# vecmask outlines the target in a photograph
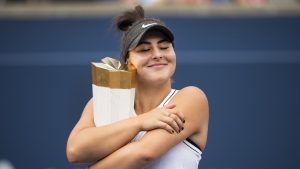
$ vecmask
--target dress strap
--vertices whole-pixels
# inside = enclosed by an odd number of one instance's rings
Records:
[[[174,95],[179,91],[175,89],[171,89],[170,93],[167,95],[158,107],[162,107],[169,103],[169,102],[174,96]]]

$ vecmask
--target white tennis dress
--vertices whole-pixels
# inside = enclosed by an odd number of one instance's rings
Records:
[[[201,156],[202,152],[201,151],[190,139],[186,139],[176,145],[172,148],[165,154],[151,164],[147,169],[198,169],[198,165],[200,160],[201,160]],[[167,104],[171,99],[177,92],[177,90],[173,89],[171,91],[158,107],[162,107]],[[131,141],[137,141],[141,139],[144,135],[147,132],[143,131],[142,131],[137,134],[137,136]]]

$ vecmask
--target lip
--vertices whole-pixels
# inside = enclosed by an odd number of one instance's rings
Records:
[[[156,64],[151,64],[147,66],[149,67],[155,67],[166,66],[168,64],[166,63],[154,63]]]

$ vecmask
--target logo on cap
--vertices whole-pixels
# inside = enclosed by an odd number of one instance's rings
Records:
[[[150,23],[148,24],[144,24],[143,23],[142,28],[146,28],[152,25],[158,24],[156,23]]]

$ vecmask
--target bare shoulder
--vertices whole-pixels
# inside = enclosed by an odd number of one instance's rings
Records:
[[[93,111],[93,99],[91,98],[87,103],[85,107],[82,112],[81,116],[79,120],[75,126],[73,130],[73,132],[78,132],[83,129],[91,127],[94,127],[95,126],[94,122]]]
[[[204,105],[201,106],[208,106],[208,101],[206,95],[200,88],[193,86],[189,86],[185,87],[180,90],[179,91],[177,95],[178,95],[177,97],[181,100],[186,101],[184,102],[189,102],[191,104],[195,104],[199,105],[200,103]]]
[[[87,103],[82,113],[82,118],[86,118],[87,121],[91,123],[93,122],[93,111],[94,113],[93,106],[93,98],[91,98]]]
[[[189,86],[181,89],[174,97],[174,98],[170,101],[174,103],[179,110],[180,111],[185,115],[187,122],[191,121],[191,125],[199,129],[200,128],[204,126],[202,125],[207,125],[208,119],[209,109],[208,100],[205,93],[199,88],[194,86]]]
[[[193,133],[188,136],[192,140],[204,151],[206,143],[208,130],[209,116],[209,109],[208,100],[205,93],[199,88],[197,87],[192,86],[188,86],[180,90],[174,97],[177,96],[176,100],[174,100],[176,105],[185,116],[186,124],[185,123],[185,128],[190,129],[191,133]]]
[[[199,88],[195,86],[188,86],[186,87],[185,87],[180,90],[179,91],[179,92],[189,95],[194,95],[200,97],[206,98],[206,96],[204,92]]]

